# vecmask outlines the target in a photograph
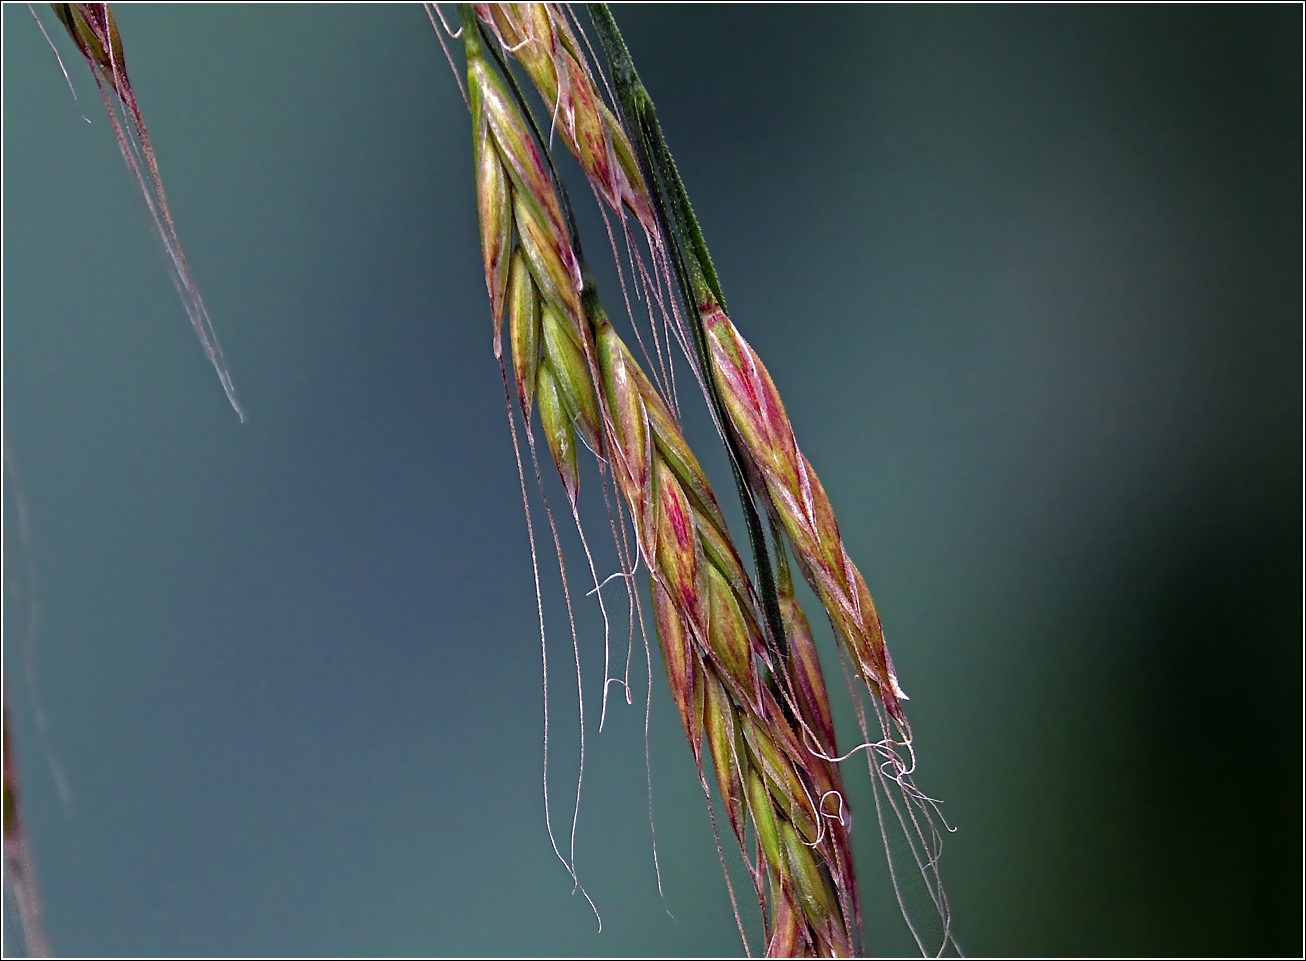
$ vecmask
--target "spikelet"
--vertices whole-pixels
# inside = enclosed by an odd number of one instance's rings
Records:
[[[860,672],[894,718],[904,720],[900,702],[907,697],[899,685],[885,645],[880,620],[864,580],[844,548],[833,509],[814,470],[799,449],[778,391],[759,357],[737,331],[726,314],[710,295],[698,306],[708,341],[711,371],[719,387],[733,427],[763,479],[772,504],[785,529],[802,571],[819,597],[844,644],[852,654]]]
[[[560,5],[536,3],[509,4],[474,4],[477,16],[520,63],[540,93],[551,115],[549,119],[605,201],[618,212],[624,204],[647,230],[656,229],[643,180],[628,139],[618,120],[602,101],[585,66],[586,59]]]
[[[528,418],[537,398],[547,441],[573,507],[580,493],[574,434],[578,428],[590,449],[600,450],[598,407],[593,385],[593,347],[580,305],[580,273],[548,162],[507,86],[487,61],[474,20],[464,31],[477,193],[485,277],[494,326],[494,354],[500,357],[502,324],[507,311],[515,382],[523,416]]]

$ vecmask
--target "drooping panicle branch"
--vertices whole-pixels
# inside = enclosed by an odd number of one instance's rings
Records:
[[[206,355],[216,371],[228,400],[243,422],[244,414],[237,400],[234,386],[215,332],[195,279],[185,257],[166,201],[158,165],[140,109],[128,78],[120,34],[109,3],[77,4],[56,3],[51,5],[89,66],[99,89],[122,155],[141,192],[151,216],[155,234],[167,257],[172,279]]]

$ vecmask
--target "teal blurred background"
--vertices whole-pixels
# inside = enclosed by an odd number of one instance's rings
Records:
[[[75,101],[25,4],[4,5],[4,420],[29,514],[39,602],[34,661],[52,749],[72,792],[61,804],[21,666],[22,612],[8,594],[4,651],[28,826],[54,951],[93,956],[726,955],[741,953],[704,807],[655,653],[650,753],[664,904],[653,871],[644,767],[642,649],[636,644],[634,707],[616,697],[597,733],[603,634],[573,537],[567,540],[586,676],[587,756],[576,862],[605,919],[602,934],[548,845],[541,795],[540,655],[529,556],[481,272],[465,107],[421,7],[125,6],[118,11],[128,65],[156,149],[173,214],[250,418],[240,425],[189,328],[85,67],[42,7],[78,93]],[[922,788],[943,800],[951,824],[943,865],[961,945],[972,955],[1292,955],[1301,951],[1301,8],[1287,7],[621,7],[616,12],[694,200],[737,324],[767,361],[883,615],[916,730]],[[540,541],[550,638],[552,813],[565,839],[576,767],[575,680],[564,610],[546,539]],[[864,780],[849,769],[870,952],[912,952],[889,891]],[[7,485],[7,583],[31,589]],[[593,473],[583,493],[597,544],[607,525]],[[601,222],[582,217],[590,260],[605,255]],[[732,486],[718,456],[707,460],[724,498]]]

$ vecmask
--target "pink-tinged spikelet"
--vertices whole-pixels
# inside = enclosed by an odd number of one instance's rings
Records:
[[[628,208],[646,229],[654,229],[655,222],[642,179],[625,131],[598,94],[576,36],[570,26],[563,8],[556,4],[526,3],[518,4],[474,4],[476,15],[524,68],[546,103],[552,128],[560,132],[564,143],[579,161],[592,183],[612,209]]]
[[[862,576],[845,551],[832,507],[817,476],[798,446],[778,392],[764,365],[718,305],[708,300],[699,309],[708,341],[710,361],[733,425],[753,462],[757,465],[804,572],[824,604],[838,632],[857,661],[859,669],[892,716],[901,721],[904,717],[899,701],[907,698],[898,684],[885,644],[879,617]]]

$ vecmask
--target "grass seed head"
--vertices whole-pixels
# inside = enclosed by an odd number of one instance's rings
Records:
[[[483,257],[495,328],[495,355],[500,355],[502,313],[507,307],[515,382],[523,415],[528,421],[533,400],[538,396],[547,440],[573,505],[579,489],[573,429],[580,430],[591,450],[601,450],[599,415],[593,383],[588,329],[581,314],[580,271],[548,165],[514,96],[487,61],[474,21],[464,26],[469,102],[472,118]],[[511,254],[514,234],[520,245]]]
[[[551,127],[561,132],[563,141],[579,162],[595,187],[615,211],[626,205],[646,229],[655,229],[655,220],[644,183],[625,131],[598,94],[577,39],[559,5],[526,2],[522,4],[474,4],[477,16],[499,39],[506,52],[518,60],[540,94],[550,114]]]
[[[798,650],[772,679],[777,695],[763,683],[759,665],[769,656],[756,615],[756,597],[725,529],[709,485],[675,421],[601,311],[591,307],[600,374],[600,393],[607,410],[615,475],[634,516],[644,560],[653,573],[657,622],[673,693],[696,760],[704,733],[731,827],[742,847],[746,845],[744,810],[749,812],[777,898],[792,900],[797,942],[811,952],[849,953],[856,889],[846,831],[841,819],[842,787],[836,768],[803,744],[834,742],[828,703],[813,705],[826,691],[807,676],[819,667],[809,634],[798,639]],[[835,907],[818,929],[810,923],[811,904]],[[805,858],[788,851],[787,830],[808,853]],[[822,800],[833,791],[836,811],[828,812]],[[704,692],[700,716],[695,695],[700,684]],[[690,656],[699,663],[696,672],[685,668]],[[754,875],[759,891],[766,886]]]
[[[903,713],[899,701],[905,699],[888,658],[879,617],[862,577],[844,549],[832,507],[813,469],[799,450],[778,392],[764,365],[718,305],[708,302],[701,310],[711,364],[733,424],[751,459],[758,467],[800,565],[815,589],[862,674],[891,715],[902,721]]]
[[[550,229],[565,233],[565,224],[560,204],[553,188],[550,168],[532,134],[531,129],[508,88],[483,56],[478,39],[468,37],[468,89],[474,121],[481,111],[488,129],[518,192],[540,208],[539,213]],[[479,131],[481,124],[474,124],[474,131]]]

